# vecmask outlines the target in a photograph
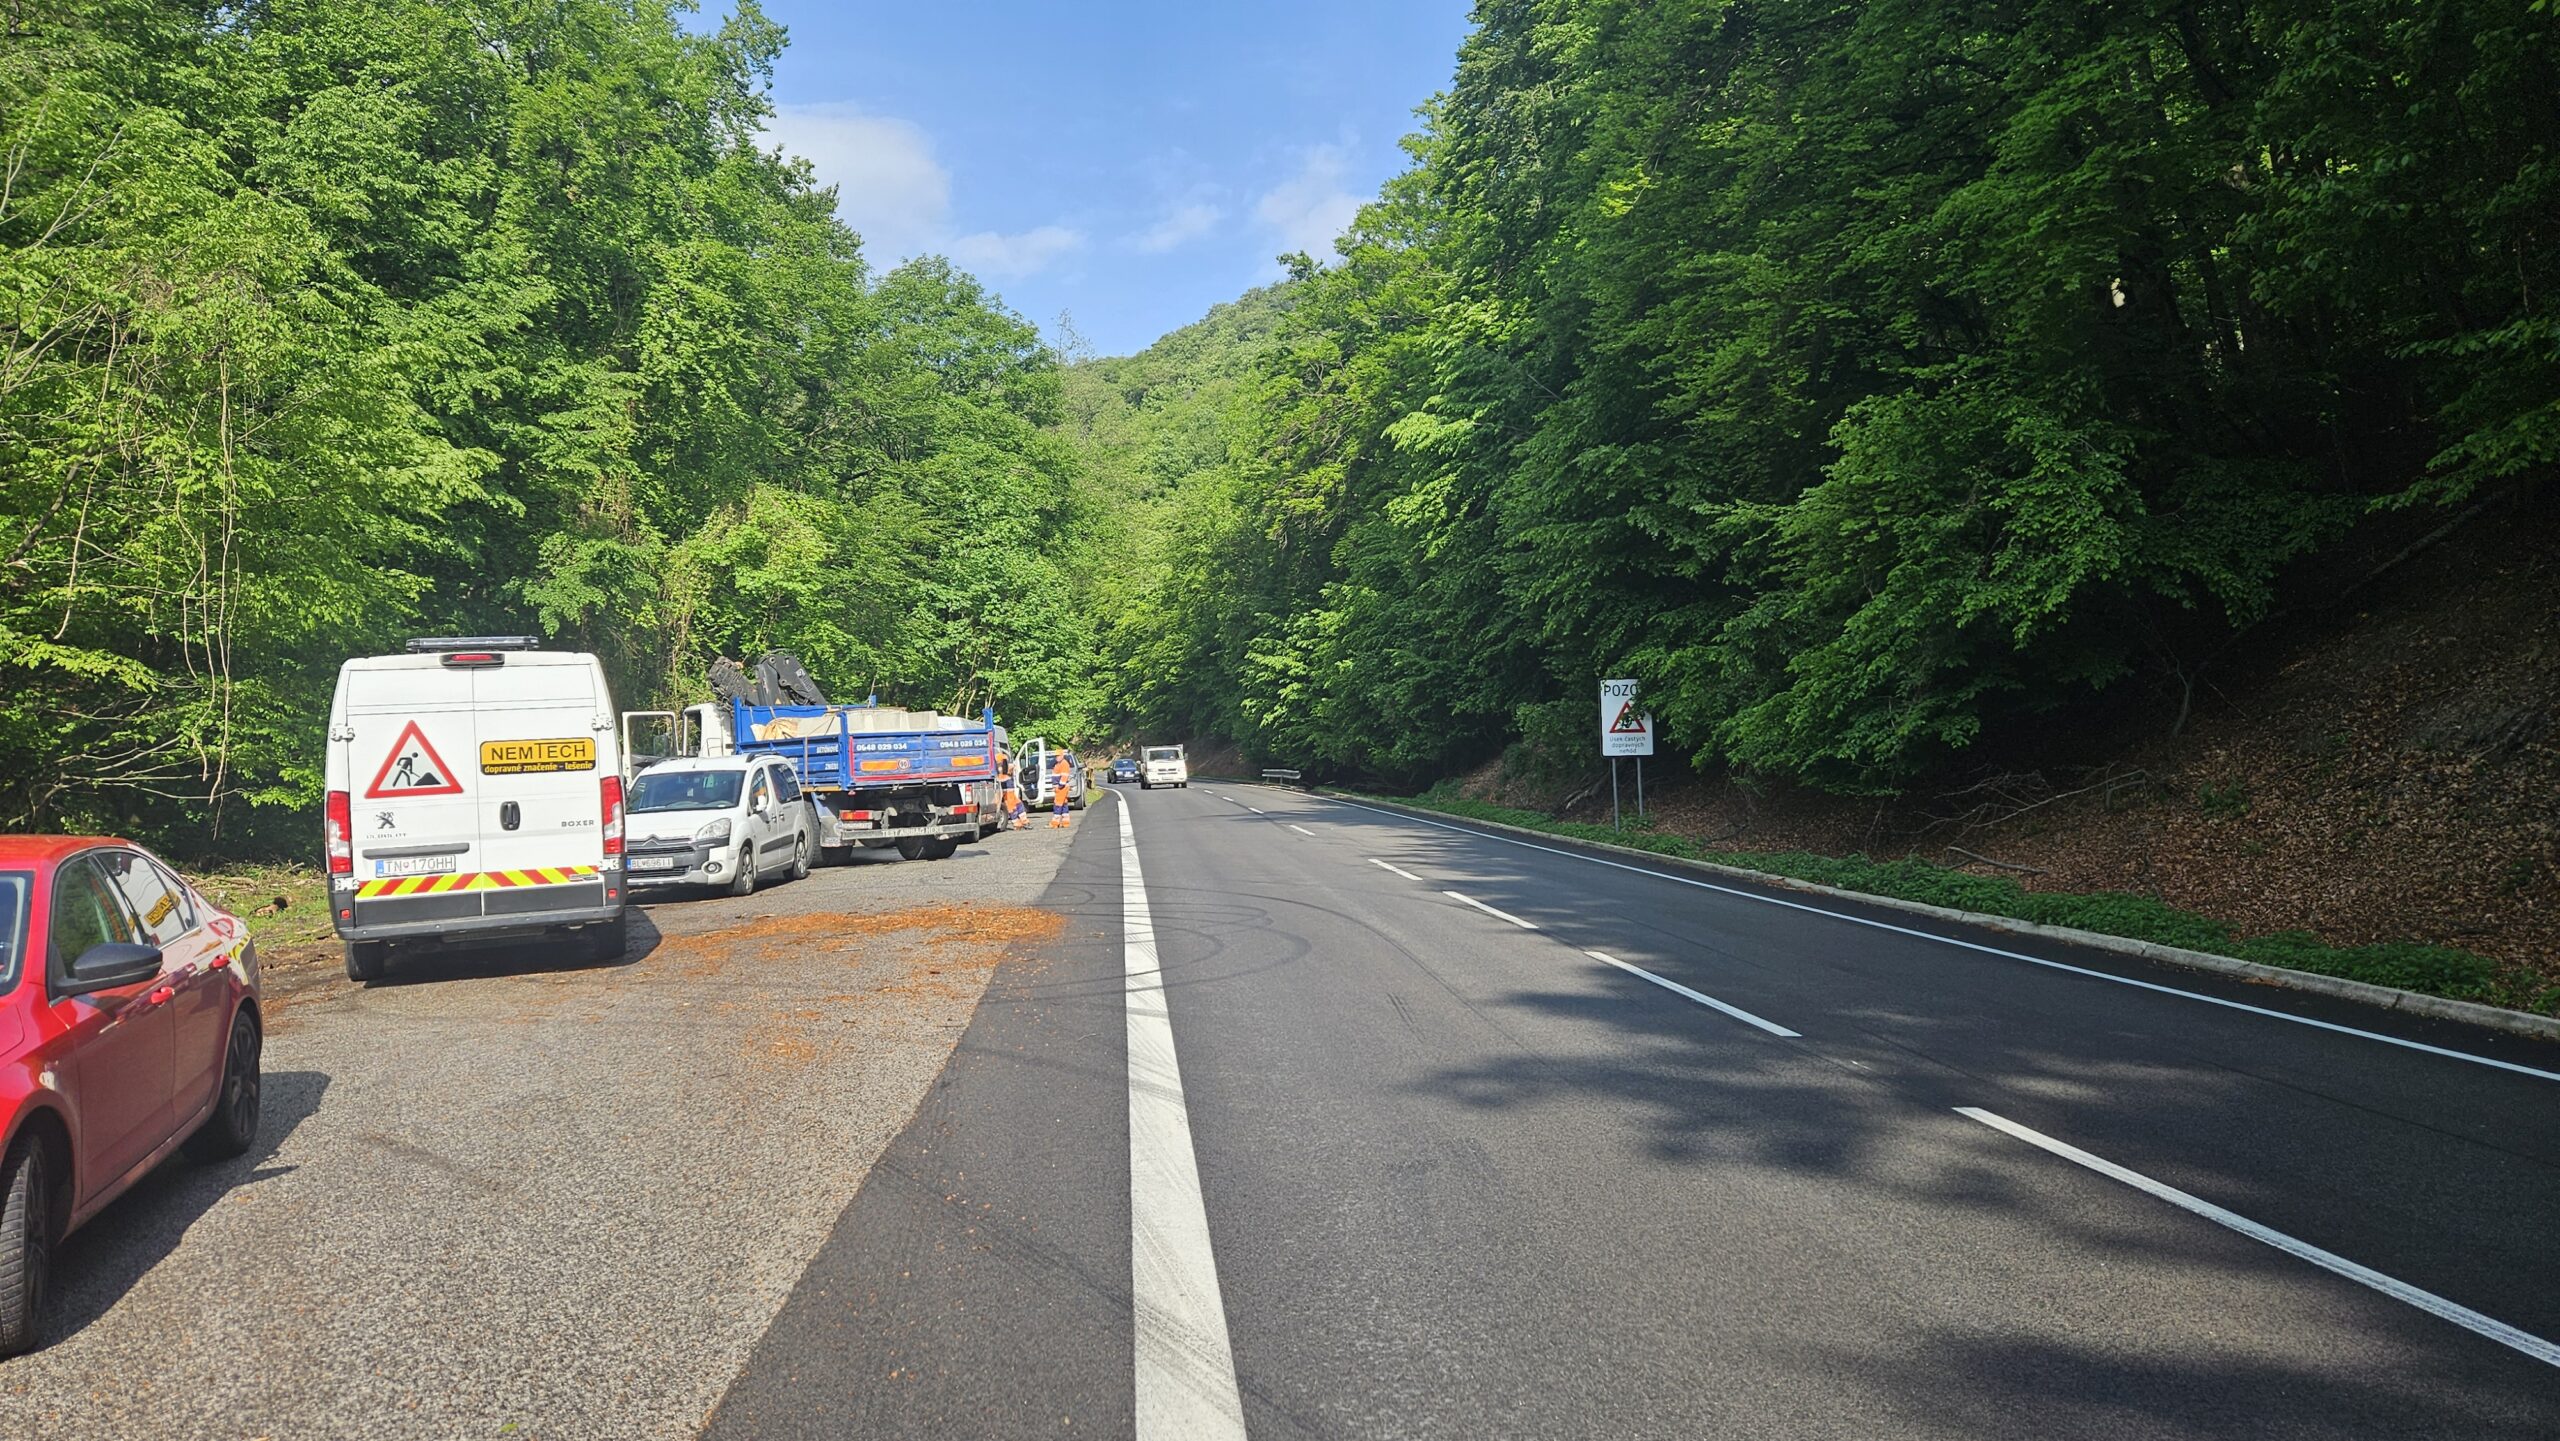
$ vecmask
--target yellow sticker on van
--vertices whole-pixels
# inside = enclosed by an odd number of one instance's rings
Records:
[[[509,775],[593,770],[596,762],[595,742],[591,737],[559,739],[501,740],[486,741],[481,744],[480,769],[484,775]]]

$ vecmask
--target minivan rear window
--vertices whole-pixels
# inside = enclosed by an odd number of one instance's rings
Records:
[[[734,806],[739,798],[744,772],[735,770],[701,771],[676,771],[652,770],[641,773],[634,781],[626,804],[631,813],[705,809],[726,809]]]

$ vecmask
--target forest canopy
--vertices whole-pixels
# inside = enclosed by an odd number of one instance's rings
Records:
[[[706,34],[661,0],[265,0],[241,7],[140,0],[74,0],[10,10],[0,52],[0,519],[0,823],[185,833],[299,818],[318,797],[320,734],[338,662],[420,633],[533,632],[604,656],[623,702],[701,698],[709,659],[791,647],[834,689],[1080,727],[1095,704],[1074,456],[1050,433],[1061,385],[1056,354],[972,278],[930,258],[879,274],[802,162],[785,161],[759,129],[782,33],[748,0]]]
[[[1488,0],[1391,180],[1336,247],[1137,356],[1069,362],[973,278],[931,257],[884,270],[762,128],[783,33],[749,0],[716,24],[668,0],[70,1],[8,10],[0,63],[0,819],[9,824],[298,839],[318,789],[321,717],[337,663],[421,632],[528,632],[603,655],[625,704],[697,699],[709,660],[791,648],[837,693],[999,713],[1066,737],[1205,736],[1336,773],[1421,782],[1521,738],[1579,745],[1595,678],[1639,676],[1675,757],[1855,793],[1896,790],[2082,716],[2136,714],[2173,729],[2216,664],[2271,614],[2342,594],[2377,555],[2547,477],[2560,455],[2560,42],[2542,0],[2183,0],[2103,6],[2057,0]]]
[[[1072,382],[1119,392],[1136,433],[1083,443],[1107,487],[1141,474],[1171,539],[1160,577],[1107,621],[1118,705],[1140,726],[1236,737],[1251,752],[1411,782],[1475,762],[1515,735],[1586,748],[1592,681],[1636,675],[1672,744],[1695,764],[1861,792],[1895,790],[2070,717],[2130,709],[2174,728],[2210,665],[2275,609],[2335,598],[2363,563],[2467,504],[2543,482],[2560,451],[2560,40],[2541,0],[2170,0],[2100,7],[2075,0],[1481,0],[1451,89],[1428,109],[1412,158],[1325,261],[1250,303],[1271,325],[1194,330]]]

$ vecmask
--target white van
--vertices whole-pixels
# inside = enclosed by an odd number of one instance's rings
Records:
[[[575,933],[588,959],[618,958],[626,947],[622,780],[614,706],[601,665],[593,654],[541,651],[532,637],[413,639],[406,654],[352,659],[342,666],[331,710],[326,765],[325,866],[331,881],[331,912],[352,980],[378,979],[393,945]]]
[[[723,885],[737,897],[753,893],[762,877],[806,878],[817,855],[820,828],[812,803],[804,797],[791,764],[779,757],[722,757],[672,758],[635,774],[628,794],[627,882],[634,890],[655,885]]]
[[[1187,788],[1188,780],[1187,764],[1183,746],[1146,746],[1141,757],[1141,787],[1146,790],[1161,785]]]

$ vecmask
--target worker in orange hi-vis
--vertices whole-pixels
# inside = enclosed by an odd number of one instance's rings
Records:
[[[1052,790],[1053,814],[1049,824],[1051,828],[1068,827],[1070,823],[1072,765],[1066,753],[1061,751],[1054,754],[1049,771]]]
[[[1000,826],[1005,829],[1020,829],[1025,824],[1024,805],[1014,757],[1008,751],[999,753],[1000,781]]]

